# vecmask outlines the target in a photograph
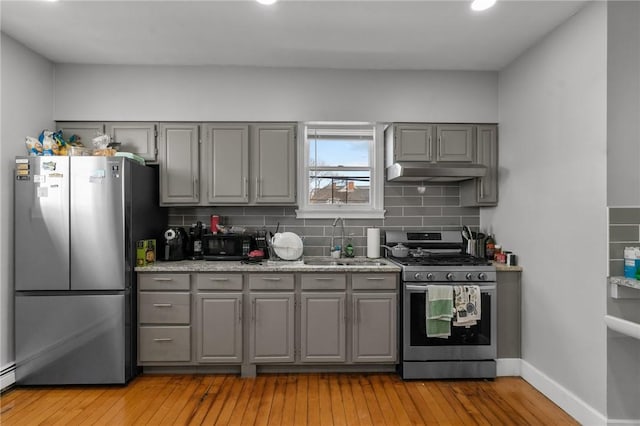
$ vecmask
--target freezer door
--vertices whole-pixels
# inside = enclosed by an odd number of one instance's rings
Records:
[[[16,158],[14,183],[15,287],[16,291],[33,290],[69,290],[69,157],[42,157]]]
[[[111,157],[79,157],[71,157],[70,200],[70,228],[71,242],[70,265],[71,290],[120,290],[125,288],[125,240],[123,159]]]
[[[130,349],[126,342],[125,313],[125,292],[119,294],[87,295],[38,295],[18,294],[15,300],[16,383],[20,385],[106,384],[125,383],[128,378],[126,372],[126,351]]]

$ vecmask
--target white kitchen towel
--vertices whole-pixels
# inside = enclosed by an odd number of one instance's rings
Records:
[[[455,311],[453,325],[456,326],[463,326],[468,327],[477,324],[477,321],[481,319],[481,295],[479,286],[475,285],[464,286],[459,285],[453,287],[454,299],[454,309]]]
[[[451,323],[453,316],[453,291],[452,287],[447,285],[443,286],[439,285],[427,285],[427,294],[425,306],[426,320],[426,331],[427,337],[447,338],[451,336]]]

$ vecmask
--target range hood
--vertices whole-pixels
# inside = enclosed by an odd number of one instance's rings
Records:
[[[394,163],[386,169],[387,177],[387,181],[419,181],[442,182],[452,182],[466,180],[485,176],[487,171],[487,167],[483,165],[466,163],[442,163],[420,162],[407,161]]]

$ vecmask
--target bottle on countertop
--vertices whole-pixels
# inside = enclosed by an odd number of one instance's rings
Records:
[[[492,234],[489,234],[485,241],[485,258],[488,260],[494,260],[495,252],[495,240]]]
[[[352,238],[350,235],[347,239],[347,242],[344,249],[345,257],[354,257],[355,254],[354,249],[352,242]]]

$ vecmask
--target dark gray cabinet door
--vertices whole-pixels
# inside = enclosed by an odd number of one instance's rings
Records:
[[[208,124],[205,128],[205,136],[203,162],[203,169],[206,173],[207,201],[211,203],[248,203],[249,199],[249,144],[248,140],[249,126],[240,124]]]
[[[149,162],[155,162],[157,155],[156,141],[157,131],[157,124],[146,122],[108,122],[106,125],[106,134],[110,135],[112,141],[121,143],[120,151],[134,153]]]
[[[346,292],[335,293],[313,292],[301,292],[301,362],[342,362],[346,361],[345,314]]]
[[[487,166],[487,174],[483,177],[461,182],[460,185],[460,197],[462,206],[492,206],[498,204],[498,137],[497,135],[498,129],[496,125],[477,125],[477,132],[476,155],[476,163]]]
[[[473,162],[474,158],[474,153],[473,149],[474,141],[474,125],[453,124],[449,125],[443,124],[439,124],[436,129],[437,137],[437,150],[436,162]]]
[[[296,126],[292,124],[258,124],[252,126],[251,144],[251,154],[252,162],[251,171],[253,187],[253,202],[260,204],[265,204],[269,203],[280,204],[295,203],[296,197],[296,183],[295,132]]]
[[[197,313],[196,329],[197,333],[197,361],[211,363],[242,363],[242,293],[215,293],[205,294],[201,293],[196,295]]]
[[[250,299],[251,322],[250,327],[250,362],[255,363],[294,362],[294,292],[271,292],[259,293],[251,292]]]
[[[161,123],[158,139],[159,152],[161,204],[165,205],[178,204],[196,204],[199,200],[199,130],[198,124],[178,123]]]
[[[432,140],[433,134],[433,126],[424,124],[401,124],[395,125],[394,134],[394,155],[395,161],[426,161],[430,162],[434,159],[433,154]]]
[[[498,358],[521,358],[521,272],[500,272],[497,273],[497,316],[498,320],[497,325],[497,354]]]
[[[353,323],[352,357],[354,362],[395,362],[397,358],[397,297],[395,293],[353,293],[352,297]]]

